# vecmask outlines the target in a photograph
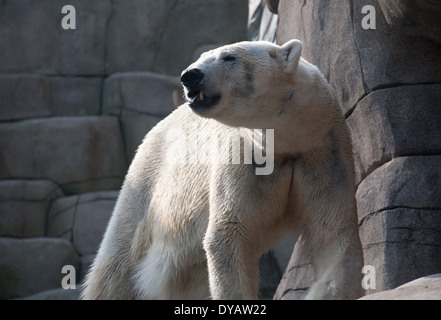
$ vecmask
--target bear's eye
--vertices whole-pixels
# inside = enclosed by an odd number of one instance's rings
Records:
[[[235,61],[236,59],[237,58],[233,55],[227,55],[223,57],[222,60],[226,62]]]

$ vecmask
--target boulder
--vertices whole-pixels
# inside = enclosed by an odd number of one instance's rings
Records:
[[[77,251],[81,256],[91,254],[95,254],[102,240],[110,218],[112,214],[115,203],[119,193],[118,191],[112,191],[110,192],[102,192],[84,195],[80,196],[77,207],[73,227],[73,243]]]
[[[397,288],[376,293],[364,296],[359,300],[441,300],[441,274],[436,274],[423,277],[407,283]]]
[[[202,0],[178,1],[173,0],[153,1],[134,0],[129,2],[125,1],[115,1],[113,6],[112,17],[109,21],[107,40],[107,73],[134,71],[150,71],[177,76],[192,62],[192,55],[196,48],[203,44],[231,43],[247,39],[247,21],[248,5],[247,1],[223,0],[208,1]]]
[[[357,107],[347,121],[352,136],[354,153],[356,162],[357,181],[360,181],[378,167],[393,158],[410,155],[429,154],[441,154],[441,128],[438,123],[441,118],[441,110],[435,101],[441,101],[441,84],[430,85],[401,86],[374,91],[359,102]]]
[[[441,249],[439,245],[441,241],[441,196],[438,191],[441,187],[441,156],[426,156],[422,157],[407,157],[395,159],[376,170],[361,183],[357,192],[357,198],[359,215],[360,235],[364,251],[365,264],[374,266],[376,270],[378,291],[394,288],[407,282],[425,275],[437,272],[441,267]],[[376,292],[370,289],[369,293]]]
[[[441,43],[441,30],[439,21],[439,17],[441,14],[441,8],[438,0],[378,0],[380,7],[389,25],[399,32],[406,33],[412,35],[425,37],[436,42]],[[433,32],[427,32],[427,30],[431,30]]]
[[[1,180],[0,185],[0,236],[11,237],[44,237],[46,232],[46,219],[47,213],[52,201],[57,198],[63,196],[63,193],[57,185],[50,181],[44,180]]]
[[[148,72],[132,72],[130,73],[120,73],[113,75],[106,79],[104,85],[103,114],[108,115],[117,115],[121,120],[122,129],[126,150],[126,156],[129,164],[132,160],[136,150],[141,143],[145,135],[161,120],[172,112],[179,104],[183,103],[182,94],[182,87],[180,83],[179,77],[174,77]]]
[[[314,271],[308,255],[304,249],[304,245],[300,236],[300,238],[296,243],[290,260],[274,296],[274,299],[279,300],[300,300],[305,296],[314,279]]]
[[[61,272],[64,265],[71,265],[78,271],[79,262],[78,257],[71,243],[63,239],[34,238],[27,239],[0,238],[0,251],[2,254],[0,261],[0,299],[8,299],[27,296],[46,290],[60,287],[63,276]]]
[[[81,256],[95,253],[102,239],[119,193],[118,191],[105,191],[101,192],[90,193],[65,197],[56,200],[51,207],[48,220],[48,237],[64,238],[69,241],[72,241],[77,252]]]
[[[441,68],[439,37],[440,23],[438,12],[441,8],[439,1],[384,0],[296,1],[280,0],[278,8],[279,19],[277,41],[281,44],[293,38],[299,38],[304,44],[303,56],[319,67],[334,88],[350,128],[353,141],[358,188],[357,197],[359,210],[360,232],[363,244],[365,262],[374,266],[377,271],[377,291],[389,289],[424,275],[439,272],[439,218],[438,191],[439,160],[429,155],[439,155],[441,151],[441,132],[438,124],[441,117],[438,106],[440,98]],[[291,281],[301,263],[295,252],[289,266],[288,272],[280,285],[282,292],[298,292],[304,285]],[[361,12],[367,4],[375,8],[376,30],[363,29],[362,21],[367,15]]]
[[[176,107],[174,99],[174,92],[177,91],[182,97],[182,88],[179,77],[174,77],[148,72],[131,72],[129,73],[121,73],[115,74],[107,78],[104,83],[103,104],[103,114],[110,115],[124,116],[124,111],[135,113],[137,115],[146,115],[160,117],[164,117],[170,114]]]
[[[77,75],[103,75],[105,71],[104,58],[106,54],[107,28],[112,6],[109,0],[96,1],[76,0],[69,3],[76,8],[76,22],[77,28],[73,30],[64,30],[61,25],[62,18],[66,15],[61,13],[64,4],[56,0],[50,0],[40,3],[30,0],[22,0],[24,1],[2,2],[0,8],[3,17],[0,22],[0,47],[9,49],[0,51],[0,73],[27,73]]]
[[[336,91],[340,102],[345,113],[350,114],[360,100],[372,91],[404,85],[431,83],[439,83],[441,79],[441,62],[439,58],[439,49],[429,40],[423,37],[411,37],[400,32],[391,31],[379,5],[377,1],[370,0],[362,1],[351,1],[347,0],[334,2],[324,0],[300,2],[281,0],[279,6],[279,21],[277,36],[277,41],[281,44],[293,38],[297,38],[303,41],[304,47],[303,56],[310,61],[317,65],[334,87]],[[362,21],[366,15],[362,13],[362,9],[367,5],[372,5],[376,10],[376,30],[365,30],[362,26]],[[426,29],[425,33],[434,33]]]
[[[52,112],[51,107],[51,97],[50,82],[49,78],[36,75],[0,75],[0,120],[4,121],[9,120],[16,120],[37,117],[45,117],[50,116]],[[3,52],[8,50],[2,50]]]
[[[0,75],[0,121],[19,120],[33,118],[40,118],[54,116],[73,116],[96,115],[100,114],[102,83],[102,77],[51,77],[28,74],[23,74],[17,75]]]
[[[42,119],[0,124],[0,148],[5,154],[0,160],[0,179],[15,179],[19,178],[42,179],[50,179],[58,183],[65,193],[81,193],[102,190],[114,190],[120,187],[126,171],[126,164],[122,139],[118,119],[114,117],[105,117],[77,117]]]
[[[53,238],[62,238],[72,242],[72,231],[74,222],[75,214],[77,209],[79,197],[77,194],[73,196],[63,197],[56,200],[52,203],[48,216],[47,231],[47,236]]]
[[[132,161],[137,149],[148,132],[158,123],[163,119],[161,117],[146,115],[138,115],[137,116],[135,112],[125,111],[122,113],[124,114],[121,118],[121,124],[124,137],[127,162],[130,163]]]
[[[100,115],[103,78],[101,77],[85,77],[75,76],[73,77],[51,77],[51,116],[58,117],[63,117],[67,116],[71,117],[82,116],[91,116]]]

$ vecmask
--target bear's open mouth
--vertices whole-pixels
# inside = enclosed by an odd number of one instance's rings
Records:
[[[190,107],[194,109],[197,108],[208,108],[212,107],[218,103],[221,97],[220,95],[209,96],[201,90],[202,91],[192,91],[188,92],[187,96],[187,100]]]

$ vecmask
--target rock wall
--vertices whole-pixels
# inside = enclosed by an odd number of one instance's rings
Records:
[[[320,0],[280,0],[278,8],[279,22],[276,41],[281,44],[292,38],[303,40],[305,58],[318,66],[335,89],[352,134],[358,186],[357,194],[360,234],[364,251],[365,265],[372,265],[376,272],[376,289],[368,289],[367,294],[395,288],[409,281],[441,271],[441,129],[441,25],[439,18],[441,9],[440,1],[386,0],[340,0],[336,1]],[[314,277],[308,258],[302,251],[300,242],[296,248],[275,297],[279,299],[301,298]],[[366,5],[374,6],[376,29],[365,29],[362,24],[369,11],[361,12]]]
[[[248,4],[246,0],[129,0],[44,0],[0,1],[0,299],[27,297],[42,299],[75,298],[78,292],[58,289],[65,274],[60,273],[65,264],[76,268],[76,282],[81,282],[101,240],[128,166],[144,135],[159,121],[170,113],[179,102],[181,88],[179,80],[180,72],[194,60],[194,56],[205,49],[246,39]],[[64,30],[60,24],[64,16],[61,12],[64,5],[73,5],[76,10],[76,30]]]

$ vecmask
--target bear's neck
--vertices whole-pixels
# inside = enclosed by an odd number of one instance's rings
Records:
[[[290,155],[295,156],[307,152],[324,141],[329,133],[336,125],[340,126],[344,125],[344,118],[341,112],[336,99],[335,94],[331,86],[316,67],[306,62],[301,60],[298,69],[294,78],[294,84],[291,88],[286,88],[284,94],[285,95],[284,104],[280,108],[285,111],[280,116],[275,119],[274,128],[274,153],[281,155]]]

